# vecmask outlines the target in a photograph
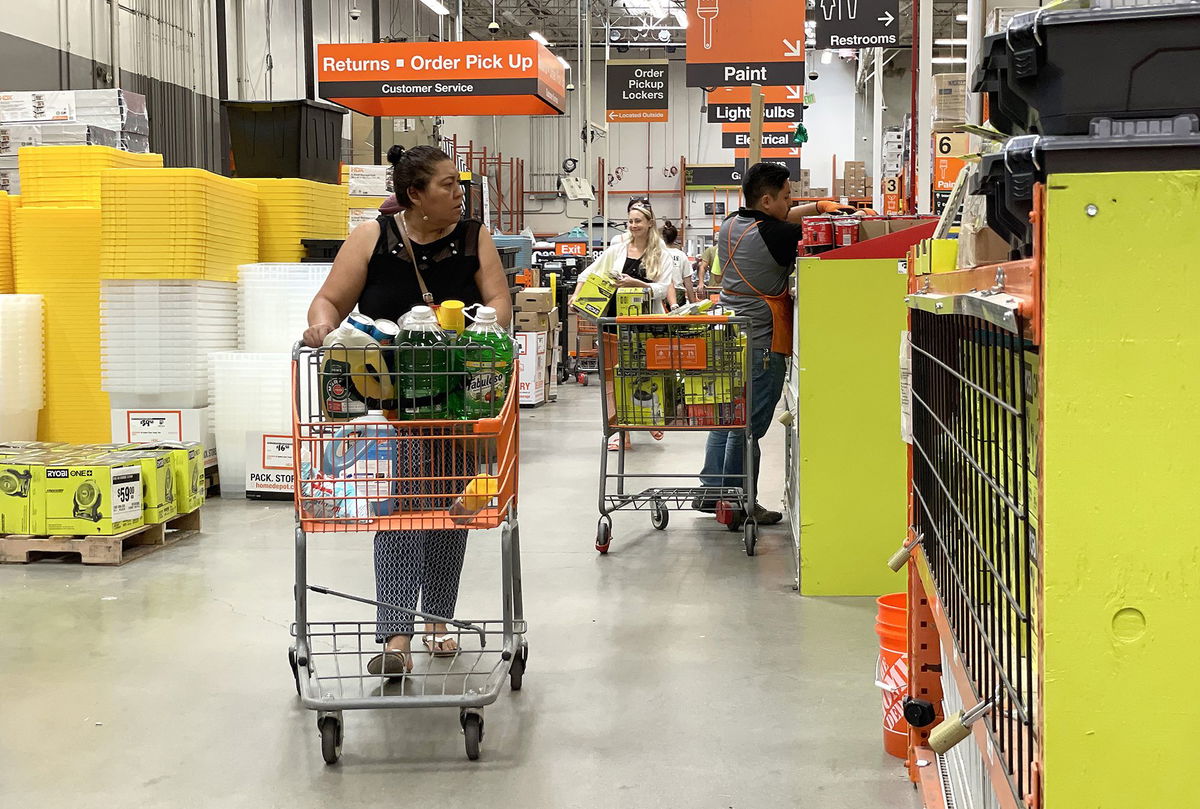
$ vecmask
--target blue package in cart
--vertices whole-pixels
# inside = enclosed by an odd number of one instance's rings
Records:
[[[344,483],[344,516],[366,518],[392,515],[397,509],[396,487],[397,469],[397,433],[389,424],[371,419],[357,419],[336,430],[332,440],[325,443],[321,458],[321,475]]]

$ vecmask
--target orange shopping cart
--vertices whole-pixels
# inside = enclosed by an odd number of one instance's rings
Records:
[[[726,315],[670,316],[607,317],[600,320],[599,361],[603,382],[602,409],[604,448],[612,435],[630,432],[730,430],[744,432],[744,463],[741,475],[724,476],[720,485],[680,486],[681,479],[696,479],[696,473],[635,472],[628,470],[624,441],[618,442],[616,470],[610,470],[609,452],[602,450],[598,508],[600,513],[595,546],[599,553],[608,553],[612,539],[612,512],[622,509],[649,510],[653,527],[665,531],[671,511],[692,510],[695,500],[713,504],[717,518],[732,531],[741,530],[747,555],[754,556],[758,529],[751,516],[755,500],[751,430],[748,415],[751,411],[749,319]],[[663,483],[635,491],[642,483]]]
[[[461,369],[480,346],[296,347],[293,352],[293,449],[296,499],[294,644],[288,651],[297,693],[306,708],[316,711],[323,757],[330,765],[340,758],[343,736],[343,711],[388,708],[458,708],[469,759],[477,759],[483,735],[483,708],[497,699],[505,683],[520,690],[528,656],[523,610],[517,501],[518,469],[518,398],[512,385],[488,417],[469,420],[431,417],[451,412],[450,404],[464,394],[468,377]],[[469,620],[431,614],[309,583],[309,535],[383,531],[448,531],[463,529],[500,529],[502,613],[499,619]],[[445,624],[458,645],[452,654],[413,650],[414,670],[399,677],[368,673],[367,664],[391,625],[359,620],[315,620],[311,594],[322,595],[320,610],[348,610],[351,603],[384,608],[427,624]],[[404,398],[417,375],[425,391],[422,399]]]

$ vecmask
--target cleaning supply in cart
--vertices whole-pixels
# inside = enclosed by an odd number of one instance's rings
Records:
[[[439,324],[431,308],[427,306],[417,306],[402,320],[396,351],[396,367],[398,378],[395,391],[398,415],[401,420],[449,419],[454,417],[450,400],[451,388],[451,342]]]
[[[506,330],[499,326],[495,309],[491,307],[480,307],[471,326],[466,329],[459,341],[460,349],[455,351],[455,359],[464,375],[464,384],[460,395],[456,397],[456,416],[466,419],[492,418],[499,414],[511,389],[516,348],[515,343]]]
[[[323,344],[326,348],[319,374],[319,392],[322,411],[328,420],[346,420],[365,415],[369,410],[387,408],[395,398],[395,390],[377,339],[358,325],[347,322],[326,336]]]
[[[481,474],[472,479],[467,485],[461,495],[451,504],[449,512],[453,521],[459,524],[467,524],[495,498],[499,490],[499,482],[496,476],[485,474]]]
[[[439,323],[444,331],[455,336],[461,336],[465,328],[465,307],[463,302],[458,300],[446,300],[437,308],[436,315]]]
[[[338,429],[331,440],[325,442],[321,458],[321,474],[354,482],[343,491],[343,496],[348,502],[343,510],[349,515],[363,517],[388,516],[398,508],[395,493],[397,470],[397,431],[385,422],[370,417],[356,419]]]

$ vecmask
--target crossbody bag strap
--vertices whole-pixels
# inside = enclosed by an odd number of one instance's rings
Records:
[[[414,270],[419,287],[421,291],[423,300],[426,305],[433,305],[433,296],[429,291],[419,268],[413,247],[407,232],[407,226],[402,212],[399,218],[399,231]]]

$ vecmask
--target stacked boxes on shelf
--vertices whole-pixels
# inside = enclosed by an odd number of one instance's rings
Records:
[[[375,219],[379,214],[378,210],[392,192],[392,170],[390,166],[363,165],[342,165],[341,182],[348,189],[348,230],[352,231],[358,224]]]
[[[162,167],[162,156],[155,154],[135,154],[104,146],[44,146],[20,148],[18,156],[23,206],[68,208],[76,207],[98,208],[101,203],[101,176],[104,171],[117,168],[141,169]]]
[[[884,131],[883,135],[882,152],[882,176],[887,177],[897,177],[901,174],[903,159],[904,133],[896,127]]]
[[[103,384],[112,401],[111,427],[113,441],[153,440],[194,441],[203,444],[205,468],[215,476],[216,450],[209,423],[209,353],[236,349],[238,338],[236,279],[239,265],[258,259],[258,195],[255,187],[198,169],[159,169],[146,171],[108,171],[102,178],[102,271],[101,296]]]
[[[945,130],[964,123],[966,119],[967,78],[965,73],[942,73],[933,75],[933,130]]]
[[[0,190],[0,294],[11,293],[15,291],[13,273],[13,262],[11,238],[11,228],[12,214],[16,207],[15,198],[7,193]]]
[[[553,289],[546,287],[526,289],[516,294],[513,327],[520,353],[519,404],[529,406],[538,405],[556,398],[557,376],[555,371],[561,359],[560,337],[561,327],[559,310],[555,303]]]
[[[149,153],[149,119],[145,96],[119,89],[74,90],[75,104],[75,121],[93,125],[117,133],[119,148],[130,152]]]
[[[302,239],[345,239],[347,232],[347,187],[294,178],[274,179],[254,179],[237,180],[257,189],[259,202],[258,230],[259,234],[259,260],[265,262],[299,262],[306,256]]]

